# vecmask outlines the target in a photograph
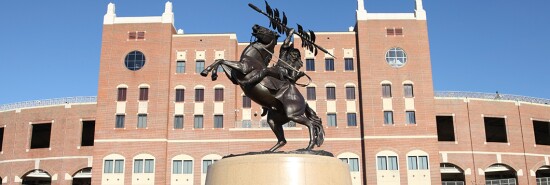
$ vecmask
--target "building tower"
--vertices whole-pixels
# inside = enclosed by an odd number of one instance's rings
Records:
[[[360,95],[363,131],[363,168],[366,169],[363,175],[367,184],[440,184],[439,159],[436,126],[434,116],[434,99],[426,16],[421,0],[416,0],[416,8],[415,13],[367,13],[364,7],[364,0],[358,0],[356,32],[359,64],[358,76],[361,89]]]
[[[175,30],[173,24],[172,4],[167,2],[162,16],[152,17],[117,17],[115,13],[115,4],[109,3],[104,19],[98,88],[96,134],[94,152],[93,175],[92,184],[135,184],[166,184],[165,174],[166,166],[166,145],[168,125],[168,96],[170,92],[169,86],[171,42]]]

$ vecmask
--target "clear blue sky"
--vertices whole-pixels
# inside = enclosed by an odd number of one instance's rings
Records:
[[[434,85],[436,91],[452,91],[499,92],[507,94],[513,94],[546,98],[550,98],[550,61],[548,56],[550,52],[550,0],[425,0],[424,4],[428,17]],[[117,16],[160,16],[164,10],[165,1],[151,0],[133,1],[129,0],[29,1],[2,0],[0,6],[0,104],[30,100],[77,96],[95,96],[97,92],[97,85],[103,17],[109,2],[115,2]],[[257,23],[267,26],[267,20],[246,6],[248,2],[263,6],[263,0],[240,1],[216,0],[182,0],[173,2],[177,30],[183,28],[186,33],[237,33],[239,41],[249,41],[251,25]],[[290,24],[299,23],[310,29],[317,31],[344,31],[355,24],[356,0],[270,0],[271,5],[285,11],[288,15]],[[366,0],[366,8],[368,12],[413,12],[415,0]]]

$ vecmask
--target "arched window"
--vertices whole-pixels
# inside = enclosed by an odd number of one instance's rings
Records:
[[[172,158],[172,167],[171,184],[181,184],[188,185],[186,184],[192,185],[194,181],[193,180],[194,175],[193,167],[194,161],[193,157],[192,157],[188,155],[182,154],[176,156]]]
[[[123,156],[118,154],[111,154],[107,156],[106,156],[103,161],[104,161],[104,168],[103,173],[124,173],[124,160],[125,160]]]
[[[414,97],[413,84],[405,84],[403,85],[404,89],[404,97],[406,98],[410,98]]]

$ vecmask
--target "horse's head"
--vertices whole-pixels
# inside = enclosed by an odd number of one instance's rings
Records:
[[[276,41],[279,36],[277,32],[271,31],[270,29],[260,26],[256,24],[256,25],[253,26],[252,29],[253,30],[252,35],[257,38],[257,42],[267,45],[271,43],[275,40]]]

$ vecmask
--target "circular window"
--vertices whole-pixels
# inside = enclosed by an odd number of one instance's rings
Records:
[[[125,66],[130,70],[135,71],[140,69],[144,66],[145,62],[145,57],[143,53],[139,51],[133,51],[129,53],[128,53],[125,59]]]
[[[393,67],[398,68],[404,66],[407,61],[407,56],[405,52],[402,48],[392,48],[386,52],[386,60],[389,65]]]

